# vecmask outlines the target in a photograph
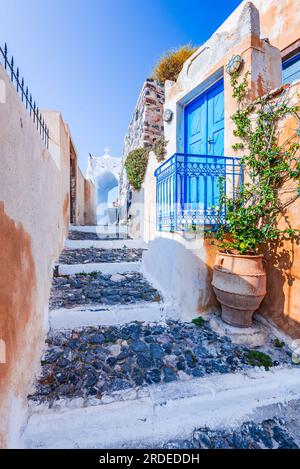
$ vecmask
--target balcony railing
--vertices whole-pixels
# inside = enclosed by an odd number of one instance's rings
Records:
[[[155,170],[156,182],[156,211],[157,231],[196,231],[200,228],[214,230],[221,224],[225,223],[226,216],[225,209],[220,204],[220,193],[225,193],[229,196],[235,197],[238,189],[243,183],[243,170],[238,158],[230,157],[176,153]]]

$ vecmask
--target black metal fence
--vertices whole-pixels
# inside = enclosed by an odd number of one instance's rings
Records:
[[[49,130],[44,120],[40,111],[32,97],[32,95],[29,91],[27,86],[25,86],[24,79],[20,74],[19,67],[15,67],[13,55],[9,60],[8,53],[7,45],[5,42],[4,49],[0,48],[0,59],[3,63],[5,69],[12,83],[14,83],[16,90],[29,113],[32,118],[33,122],[40,134],[47,148],[49,147]]]

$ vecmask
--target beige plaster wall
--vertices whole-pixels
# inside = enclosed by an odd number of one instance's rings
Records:
[[[50,149],[53,155],[47,150],[29,115],[0,64],[0,159],[1,163],[0,184],[0,338],[5,347],[5,363],[0,363],[0,447],[17,447],[20,429],[26,417],[26,398],[31,389],[34,378],[39,369],[40,358],[48,323],[48,301],[53,262],[57,258],[63,243],[68,223],[69,201],[69,180],[65,172],[68,165],[68,143],[61,144],[65,138],[62,123],[58,114],[44,114],[53,132],[53,139],[50,133]]]
[[[95,225],[96,223],[96,211],[97,207],[96,198],[96,190],[94,185],[92,181],[90,180],[85,179],[84,184],[84,224],[87,225]]]
[[[79,167],[77,165],[77,175],[76,196],[76,225],[84,225],[85,223],[85,179]]]
[[[65,189],[70,186],[70,154],[73,152],[75,158],[76,170],[76,199],[75,203],[76,209],[76,224],[81,225],[87,224],[91,225],[96,224],[96,197],[94,184],[89,180],[85,179],[77,163],[77,155],[75,146],[71,134],[69,126],[64,121],[60,112],[58,111],[43,110],[42,113],[49,130],[51,137],[49,144],[49,151],[54,160],[61,171],[61,184],[62,196],[63,198]],[[70,206],[66,213],[66,228],[70,221]],[[67,228],[64,234],[67,235]]]
[[[300,15],[299,0],[252,0],[252,2],[259,11],[260,15],[261,33],[261,38],[268,38],[273,45],[282,50],[299,39],[300,34],[299,31]],[[225,31],[234,31],[238,17],[245,5],[250,1],[244,0],[234,12],[227,19],[214,34],[219,34]]]
[[[94,184],[89,180],[85,179],[78,165],[77,168],[76,191],[76,225],[92,225],[96,224],[96,212],[97,208],[96,199],[96,192]]]
[[[68,227],[70,220],[70,145],[70,132],[68,127],[63,120],[61,113],[59,111],[43,110],[42,113],[45,121],[49,129],[50,136],[49,145],[49,151],[60,172],[60,178],[59,182],[60,190],[60,196],[62,199],[66,196],[68,200],[64,209],[64,230],[63,234],[66,238],[68,231]]]
[[[267,272],[267,294],[260,308],[260,312],[267,318],[270,319],[288,334],[295,339],[299,339],[300,335],[300,311],[299,307],[300,301],[300,240],[298,239],[293,242],[285,241],[269,245],[265,255]],[[300,230],[300,198],[288,207],[285,213],[280,215],[279,220],[279,227],[284,230],[289,225],[295,229]],[[280,142],[299,142],[299,138],[296,134],[296,130],[299,126],[299,119],[293,116],[281,123],[280,138]],[[287,94],[291,100],[289,104],[300,106],[300,81],[296,82],[287,89]],[[280,195],[282,200],[286,200],[293,195],[287,191],[296,186],[287,183],[283,188]],[[281,94],[279,94],[275,99],[282,99]]]

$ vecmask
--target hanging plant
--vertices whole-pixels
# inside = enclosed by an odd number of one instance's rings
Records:
[[[221,209],[226,211],[226,223],[217,230],[217,239],[222,250],[229,253],[250,254],[256,254],[268,243],[285,239],[292,240],[299,236],[300,231],[290,226],[286,210],[299,196],[300,167],[299,138],[296,131],[283,141],[280,131],[280,124],[288,118],[294,117],[299,121],[297,113],[300,107],[291,104],[292,100],[285,89],[278,98],[269,94],[253,102],[249,99],[248,84],[248,75],[246,74],[240,83],[238,79],[237,71],[231,78],[233,97],[237,100],[238,108],[231,118],[235,125],[234,134],[239,140],[232,149],[245,151],[239,162],[244,166],[245,176],[245,184],[240,189],[236,198],[229,197],[223,192],[221,196]],[[280,216],[285,216],[286,226],[281,229],[278,225]]]
[[[157,161],[160,162],[164,161],[166,157],[167,151],[166,147],[167,147],[168,142],[169,141],[165,140],[164,136],[161,136],[154,141],[151,148],[154,153],[155,153]]]
[[[140,190],[144,179],[148,163],[148,152],[146,148],[138,148],[128,153],[125,162],[125,166],[128,179],[131,186],[136,190]]]

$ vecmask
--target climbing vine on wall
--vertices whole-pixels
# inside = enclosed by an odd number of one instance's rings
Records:
[[[152,151],[155,153],[157,161],[160,162],[164,161],[166,157],[167,151],[167,146],[168,142],[169,141],[165,140],[164,136],[161,136],[154,141],[152,145]]]
[[[243,254],[253,254],[258,252],[269,242],[284,239],[292,240],[299,236],[299,230],[291,226],[287,216],[287,207],[293,203],[299,196],[300,167],[299,142],[299,133],[296,128],[299,123],[298,112],[300,108],[292,104],[293,98],[286,89],[277,97],[268,94],[254,101],[249,99],[248,74],[240,81],[236,72],[231,79],[233,95],[237,102],[237,111],[233,114],[232,119],[235,125],[234,134],[239,141],[232,147],[236,150],[241,150],[244,154],[239,162],[244,166],[245,176],[245,183],[240,189],[235,200],[224,193],[221,194],[221,208],[226,210],[226,224],[220,227],[217,233],[217,237],[220,247],[228,252],[235,252]],[[285,139],[281,131],[283,121],[294,117],[294,131],[289,131],[289,135]],[[279,228],[278,223],[280,217],[284,217],[285,224],[284,228]]]
[[[125,166],[128,179],[131,186],[136,190],[140,190],[144,179],[148,163],[148,159],[149,157],[148,152],[146,148],[138,148],[128,153],[125,162]]]

